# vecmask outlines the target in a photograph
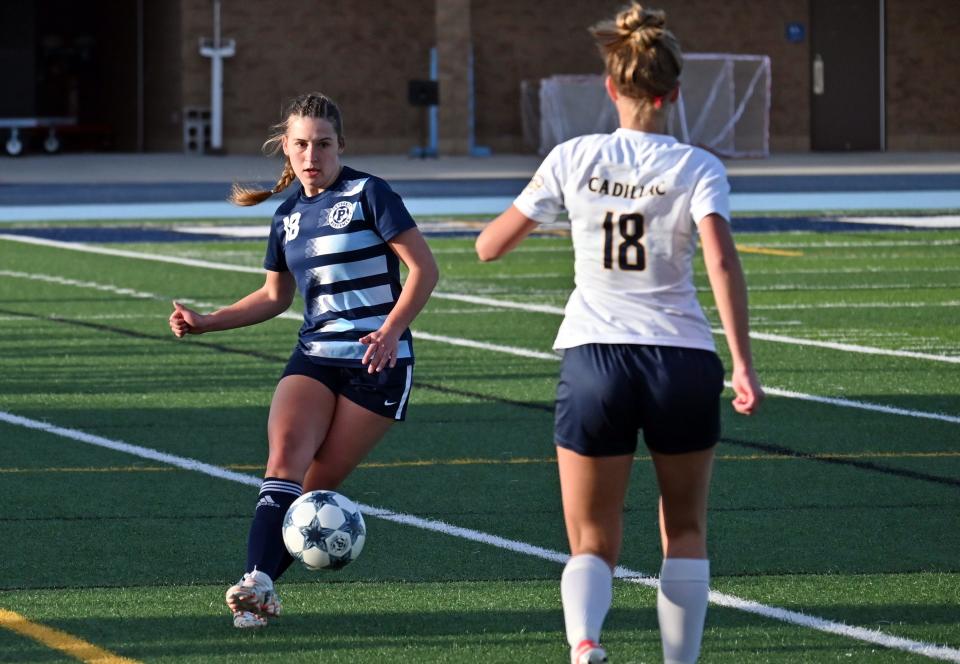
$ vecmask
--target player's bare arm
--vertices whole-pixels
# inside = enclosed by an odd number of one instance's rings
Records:
[[[700,221],[699,230],[706,268],[733,362],[731,378],[736,396],[733,401],[733,407],[741,414],[752,414],[765,398],[753,365],[750,346],[746,282],[728,222],[718,214],[709,214]]]
[[[201,314],[185,306],[178,302],[174,302],[174,310],[169,318],[170,328],[177,337],[182,337],[187,334],[201,334],[207,332],[218,331],[253,325],[270,319],[287,310],[293,301],[296,289],[295,282],[291,273],[267,271],[263,286],[233,304],[209,314]]]
[[[536,227],[538,223],[526,217],[516,206],[512,205],[485,227],[476,240],[475,246],[479,259],[485,262],[495,260],[510,252],[526,238]]]

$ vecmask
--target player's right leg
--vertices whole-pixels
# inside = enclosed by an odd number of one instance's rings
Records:
[[[565,350],[557,392],[555,432],[564,516],[572,556],[565,567],[561,581],[561,590],[567,639],[571,647],[571,661],[580,664],[606,661],[606,654],[599,644],[601,628],[612,601],[612,570],[619,556],[622,537],[622,513],[633,457],[637,444],[636,404],[629,374],[624,371],[623,355],[631,352],[629,348],[612,345],[589,344]]]
[[[301,494],[304,475],[329,428],[336,405],[336,397],[331,388],[314,378],[299,374],[283,376],[277,387],[272,401],[268,423],[269,454],[265,479],[262,484],[248,538],[247,571],[239,581],[227,590],[226,602],[233,615],[234,625],[239,628],[263,627],[269,618],[281,614],[281,602],[272,584],[289,565],[291,558],[282,540],[282,524],[284,516],[291,503]]]
[[[622,511],[633,458],[629,455],[598,457],[585,456],[566,448],[557,447],[564,517],[572,555],[564,569],[561,581],[561,590],[567,639],[571,649],[571,663],[576,664],[595,664],[607,661],[604,649],[599,645],[602,626],[612,602],[612,570],[619,555],[622,538]]]

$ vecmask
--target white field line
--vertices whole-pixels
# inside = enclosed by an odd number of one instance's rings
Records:
[[[793,345],[821,347],[834,350],[868,354],[882,355],[894,357],[937,361],[949,363],[960,364],[960,356],[952,356],[924,353],[902,350],[891,350],[852,344],[812,340],[758,332],[751,332],[749,337],[759,340],[786,343]],[[722,330],[714,330],[714,334],[722,334]]]
[[[98,254],[196,267],[252,274],[263,274],[263,269],[175,256],[168,256],[101,247],[72,242],[65,242],[15,235],[0,234],[0,239]],[[847,344],[832,345],[828,342],[773,335],[760,336],[758,332],[750,335],[764,341],[813,346],[853,352],[906,357],[944,362],[960,363],[960,357],[892,350]],[[563,315],[563,308],[544,304],[533,304],[453,293],[434,292],[432,297],[502,308],[533,312]],[[714,330],[714,334],[722,334],[722,330]],[[955,304],[951,302],[942,306],[949,306]],[[794,308],[803,308],[802,304]]]
[[[716,591],[710,591],[710,601],[717,605],[740,610],[776,620],[935,659],[960,663],[960,650],[944,646],[898,637],[876,630],[866,629],[759,603]],[[255,476],[239,473],[194,459],[166,453],[149,448],[66,428],[0,411],[0,420],[9,424],[43,432],[76,441],[159,462],[219,479],[227,480],[254,487],[260,486],[261,479]],[[438,521],[359,503],[359,507],[364,514],[397,523],[489,545],[494,547],[564,565],[570,556],[561,552],[467,528]],[[655,588],[658,584],[657,578],[619,565],[614,572],[617,578]]]
[[[825,268],[817,269],[813,268],[799,269],[770,270],[766,269],[752,269],[745,272],[748,278],[755,275],[812,275],[816,276],[821,275],[844,274],[844,275],[906,273],[931,273],[960,272],[960,267],[940,267],[926,266],[924,267],[906,267],[892,268],[870,267],[844,268]]]
[[[433,298],[450,300],[479,305],[495,307],[503,309],[511,309],[534,313],[541,313],[559,315],[564,315],[564,308],[553,305],[524,303],[487,297],[462,294],[438,292],[435,291],[431,296]]]
[[[264,271],[262,268],[257,268],[226,264],[188,258],[167,256],[159,254],[149,254],[105,247],[101,247],[79,243],[71,243],[34,237],[0,234],[0,240],[5,240],[82,252],[141,260],[148,260],[156,262],[163,262],[201,268],[263,275]]]
[[[933,412],[911,410],[867,402],[813,395],[771,387],[763,386],[763,390],[768,395],[814,402],[840,407],[844,407],[916,418],[937,420],[960,425],[960,416],[956,416]],[[731,382],[725,381],[726,387],[732,387]]]
[[[156,320],[156,315],[138,314],[101,314],[99,315],[90,315],[78,317],[78,320],[88,321],[105,320]],[[9,315],[7,316],[0,316],[0,321],[7,322],[33,322],[34,317],[23,315]],[[57,318],[58,314],[54,313],[49,315]]]
[[[827,241],[820,243],[795,242],[745,243],[740,246],[754,248],[804,248],[808,249],[829,248],[861,248],[884,247],[916,247],[939,246],[954,246],[960,244],[960,240],[948,239],[927,241],[923,240],[898,240],[861,242],[849,241],[844,242],[832,241]]]
[[[909,410],[880,404],[836,398],[825,397],[765,386],[764,390],[770,395],[831,405],[924,419],[930,419],[960,424],[960,417],[931,412]],[[560,355],[512,346],[501,345],[415,331],[415,336],[420,339],[475,349],[543,360],[560,361]],[[4,270],[0,270],[0,276],[22,278],[85,288],[140,298],[167,302],[169,298],[154,294],[92,282],[67,279],[59,276],[32,274]],[[203,308],[216,309],[222,305],[183,298],[178,300],[185,304]],[[302,322],[302,315],[288,311],[281,314],[281,318]],[[473,296],[456,296],[456,299],[470,298],[464,301],[472,303],[486,299]],[[549,310],[557,308],[549,305],[532,305],[547,313],[555,313]],[[731,383],[725,382],[726,387],[732,387]]]
[[[781,310],[788,311],[801,310],[875,308],[889,308],[894,309],[940,307],[960,307],[960,299],[939,302],[827,302],[800,304],[772,304],[768,305],[750,304],[750,311],[760,310],[767,311]],[[704,307],[715,311],[716,307]]]
[[[921,353],[910,351],[884,349],[853,344],[846,344],[805,339],[765,333],[753,332],[749,335],[755,339],[797,345],[813,346],[835,350],[937,361],[952,363],[960,363],[960,357]],[[435,292],[432,297],[470,303],[474,304],[548,314],[563,315],[563,308],[550,305],[529,304],[493,298],[459,294]],[[723,329],[714,329],[713,333],[717,335],[723,335]]]
[[[874,283],[838,285],[837,286],[823,285],[812,286],[808,284],[792,283],[758,286],[750,286],[750,292],[781,292],[785,291],[800,292],[845,291],[909,290],[916,287],[916,284],[904,283],[878,284]],[[923,284],[924,289],[932,289],[936,288],[949,289],[956,288],[956,283],[938,283],[928,282]],[[710,292],[710,287],[697,287],[697,292]]]
[[[879,404],[812,395],[765,386],[767,394],[843,407],[847,407],[912,417],[960,423],[960,417],[937,413],[896,408]],[[494,344],[467,339],[432,334],[420,331],[413,331],[416,336],[425,340],[537,359],[560,361],[558,354],[511,346]],[[87,288],[159,301],[169,301],[168,297],[92,282],[78,281],[50,275],[31,275],[27,273],[0,270],[0,276],[13,276]],[[504,308],[552,314],[563,314],[563,309],[551,305],[528,304],[470,295],[434,293],[433,297]],[[180,302],[204,308],[218,308],[222,305],[183,298],[178,298]],[[302,321],[302,315],[288,311],[280,314],[280,318]],[[924,359],[943,359],[944,356],[913,353],[909,356],[920,356]],[[870,347],[860,347],[849,344],[840,344],[844,350]],[[869,348],[882,354],[891,354],[899,352]],[[808,341],[809,345],[822,346],[829,342]],[[151,255],[143,253],[142,257],[149,260]],[[774,337],[781,335],[763,335]]]
[[[509,354],[529,358],[560,361],[560,356],[555,353],[549,353],[512,346],[493,344],[467,339],[432,334],[417,330],[411,331],[416,338],[452,345]]]
[[[818,341],[759,332],[752,332],[751,337],[760,340],[819,347],[835,350],[956,363],[960,363],[960,357],[956,357],[899,350],[890,350],[852,344]],[[435,292],[431,297],[500,308],[559,315],[563,315],[563,308],[554,306],[524,303],[470,295]],[[51,275],[32,275],[21,272],[0,270],[0,276],[27,278],[66,285],[104,290],[118,294],[147,299],[166,300],[158,295],[138,292],[130,289],[68,279]],[[521,356],[542,359],[556,359],[556,355],[512,346],[501,346],[470,340],[418,332],[418,336],[424,339],[467,347],[505,352]],[[227,265],[187,259],[175,259],[191,261],[187,265],[198,267],[216,266],[216,269],[227,269]],[[217,306],[184,298],[178,301],[196,306],[213,308]],[[301,319],[299,315],[291,312],[285,312],[282,317],[290,319]],[[124,252],[127,257],[136,257],[135,252]],[[722,330],[714,329],[714,334],[723,335]],[[248,271],[247,267],[240,270]],[[262,269],[255,272],[262,273]]]

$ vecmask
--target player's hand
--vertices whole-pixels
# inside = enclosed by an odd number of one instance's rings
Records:
[[[392,368],[396,366],[399,340],[399,336],[385,331],[381,328],[359,339],[360,343],[367,345],[366,351],[361,361],[368,369],[368,373],[380,372],[387,367]]]
[[[765,397],[763,389],[755,372],[752,368],[746,369],[739,367],[734,367],[732,378],[732,384],[735,396],[731,403],[733,407],[739,414],[750,415],[756,411]]]
[[[202,327],[202,322],[203,316],[193,310],[186,307],[179,302],[173,301],[174,310],[168,320],[171,329],[175,336],[181,338],[187,334],[200,334],[203,332]]]

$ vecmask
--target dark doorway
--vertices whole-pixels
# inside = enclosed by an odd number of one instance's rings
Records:
[[[885,149],[884,104],[884,0],[810,0],[811,69],[812,75],[811,106],[811,149],[826,151],[875,151]]]
[[[38,115],[76,117],[76,130],[64,136],[65,146],[81,149],[134,149],[136,136],[137,35],[136,2],[101,0],[80,3],[63,0],[40,0],[34,3],[37,9],[36,50],[37,67],[36,96]]]
[[[10,126],[19,125],[20,138],[26,151],[37,151],[48,135],[49,127],[54,125],[60,144],[46,150],[135,150],[142,142],[143,100],[143,1],[121,0],[4,0],[0,5],[0,64],[5,72],[5,92],[0,103],[0,119]]]

